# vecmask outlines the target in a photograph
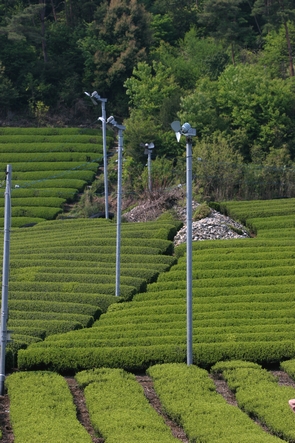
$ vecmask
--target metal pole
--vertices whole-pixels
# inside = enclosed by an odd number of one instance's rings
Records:
[[[9,269],[10,241],[11,210],[11,195],[10,191],[11,187],[11,177],[12,169],[11,165],[7,165],[6,178],[5,203],[4,226],[4,238],[3,261],[2,286],[1,318],[1,342],[0,365],[0,395],[4,395],[5,367],[6,346],[7,338],[8,305],[8,291]]]
[[[103,144],[103,148],[104,168],[104,182],[105,202],[105,218],[107,219],[109,218],[108,203],[108,179],[107,160],[107,156],[106,135],[106,117],[105,102],[108,100],[100,98],[102,111],[102,126]]]
[[[121,205],[122,189],[121,191],[122,183],[122,162],[123,140],[123,129],[118,127],[118,173],[117,196],[117,225],[116,248],[116,282],[115,295],[118,296],[120,295],[120,249],[121,227]]]
[[[148,149],[148,185],[149,191],[150,193],[152,189],[151,178],[151,149]]]
[[[187,365],[191,365],[193,362],[192,333],[193,328],[192,309],[192,140],[189,136],[186,139],[186,151],[187,175],[186,179],[187,209],[187,275]]]

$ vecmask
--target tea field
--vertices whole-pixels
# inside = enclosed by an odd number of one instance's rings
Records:
[[[169,214],[164,214],[157,221],[142,223],[122,223],[120,297],[115,297],[116,223],[106,219],[39,220],[35,226],[19,229],[17,224],[12,227],[11,236],[8,328],[13,331],[13,342],[7,346],[7,375],[5,383],[10,403],[9,414],[16,443],[65,443],[94,441],[78,420],[72,396],[64,376],[73,375],[84,394],[92,425],[98,437],[109,443],[126,442],[164,443],[180,441],[149,403],[135,375],[145,373],[153,380],[154,388],[166,413],[183,428],[189,442],[214,443],[295,442],[295,415],[287,402],[295,396],[295,387],[280,385],[270,369],[279,368],[295,380],[295,265],[295,199],[220,203],[220,210],[247,225],[255,234],[251,239],[203,241],[193,243],[193,365],[186,366],[186,245],[173,246],[173,239],[181,224]],[[222,378],[234,394],[238,406],[233,407],[219,394],[213,380],[217,377]],[[17,198],[14,192],[22,188],[13,188],[12,201]],[[15,172],[14,162],[7,159]],[[0,139],[6,135],[0,131]]]
[[[0,176],[1,187],[5,186],[5,172],[7,164],[12,164],[12,226],[17,227],[46,220],[55,219],[57,215],[63,211],[64,204],[74,201],[78,193],[94,180],[98,168],[102,163],[103,151],[100,131],[87,129],[65,128],[56,129],[52,128],[18,128],[2,127],[0,131],[0,170],[4,172]],[[0,199],[0,223],[4,221],[3,194]],[[108,135],[106,143],[111,144],[113,137]]]

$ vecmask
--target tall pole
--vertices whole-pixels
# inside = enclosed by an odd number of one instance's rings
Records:
[[[151,194],[152,189],[151,178],[151,149],[148,149],[148,185],[149,191]]]
[[[186,232],[187,236],[186,240],[187,248],[187,365],[191,365],[193,362],[193,326],[192,303],[192,136],[196,136],[196,129],[192,128],[189,123],[185,123],[181,126],[180,121],[173,121],[171,126],[175,133],[177,141],[180,142],[181,135],[185,135],[186,139],[186,221],[187,227]]]
[[[9,269],[10,241],[11,212],[11,177],[12,169],[11,165],[7,165],[6,176],[5,204],[4,223],[4,237],[3,260],[2,287],[1,317],[1,341],[0,364],[0,395],[4,395],[5,367],[6,348],[7,336],[8,306],[8,291]]]
[[[94,91],[91,95],[87,92],[84,93],[91,99],[91,100],[94,105],[98,105],[99,101],[101,103],[102,115],[103,116],[97,119],[102,121],[102,125],[103,147],[104,170],[104,181],[105,203],[105,218],[107,219],[109,218],[108,203],[108,180],[107,161],[107,157],[106,134],[106,117],[105,104],[108,100],[106,98],[102,98],[97,92],[98,91]]]
[[[193,363],[192,332],[193,328],[192,311],[192,141],[191,137],[186,137],[186,160],[187,168],[186,175],[186,189],[187,203],[186,201],[187,209],[187,237],[186,241],[187,245],[187,365],[191,365]]]
[[[120,295],[120,256],[121,234],[121,211],[122,189],[122,162],[123,140],[123,131],[125,127],[121,125],[117,125],[118,131],[118,172],[117,195],[117,223],[116,246],[116,280],[115,295],[118,296]]]
[[[108,179],[107,160],[107,156],[106,135],[106,116],[105,103],[107,99],[100,98],[102,111],[102,125],[103,145],[103,149],[104,169],[104,182],[105,202],[105,218],[107,219],[109,218],[108,203]]]

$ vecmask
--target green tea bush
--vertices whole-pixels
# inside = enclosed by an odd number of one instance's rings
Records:
[[[294,412],[289,408],[288,400],[295,397],[295,389],[287,386],[279,386],[275,377],[260,366],[250,363],[248,367],[244,361],[241,365],[234,362],[228,363],[227,361],[224,367],[222,361],[212,368],[211,370],[221,372],[229,387],[235,394],[239,407],[252,417],[254,416],[274,434],[288,441],[294,441],[295,437],[295,429]]]
[[[49,196],[51,197],[26,197],[28,198],[20,197],[13,197],[12,203],[14,208],[19,207],[26,207],[30,206],[39,207],[53,207],[58,208],[62,206],[66,201],[66,199],[65,198],[57,197],[53,197]]]
[[[35,188],[39,189],[50,188],[70,188],[78,190],[83,190],[86,184],[85,180],[75,179],[68,179],[70,178],[64,179],[57,178],[55,179],[37,180],[33,181],[29,181],[19,180],[15,183],[12,179],[12,187],[29,188]]]
[[[13,202],[15,198],[25,198],[29,197],[42,198],[56,197],[66,199],[66,201],[70,201],[74,200],[77,194],[78,190],[75,188],[43,188],[39,189],[33,188],[13,188],[11,193]]]
[[[9,313],[11,321],[18,320],[46,320],[69,321],[75,321],[80,323],[84,327],[91,327],[94,321],[93,317],[89,315],[73,313],[48,312],[40,311],[20,311],[12,309]]]
[[[16,291],[25,292],[40,292],[44,291],[44,293],[49,292],[64,293],[79,293],[92,294],[96,293],[103,295],[115,296],[115,283],[113,284],[105,283],[107,284],[100,283],[96,284],[90,283],[84,283],[69,281],[71,282],[10,282],[10,290],[16,292]],[[127,299],[131,299],[136,292],[136,287],[122,284],[120,286],[120,294],[122,298]]]
[[[88,170],[96,172],[98,167],[97,162],[86,163],[84,162],[71,162],[70,166],[68,162],[49,162],[39,161],[41,162],[19,163],[19,162],[14,164],[12,173],[14,178],[20,173],[24,173],[33,172],[37,174],[42,172],[49,171],[56,173],[60,171],[77,170]],[[6,164],[0,162],[0,170],[6,170]]]
[[[173,437],[171,431],[165,423],[162,417],[154,410],[145,397],[142,387],[138,383],[134,375],[118,369],[107,369],[106,368],[80,372],[76,375],[76,379],[83,388],[87,406],[92,424],[95,430],[108,442],[113,443],[120,441],[152,443],[159,441],[162,443],[171,443],[179,441],[177,438]]]
[[[15,441],[19,441],[23,443],[63,443],[67,442],[76,443],[91,443],[92,440],[89,434],[76,418],[76,411],[72,396],[65,379],[57,374],[49,372],[25,372],[11,374],[5,381],[10,401],[10,415]]]
[[[88,135],[96,136],[100,132],[96,129],[84,128],[71,128],[59,127],[61,128],[55,127],[56,128],[50,127],[0,127],[0,135],[25,135],[30,136],[43,135],[41,136],[48,135]],[[107,131],[107,137],[110,137],[112,133],[111,131]]]
[[[73,319],[69,320],[54,320],[38,319],[34,320],[24,319],[13,319],[9,318],[8,324],[8,328],[12,330],[16,327],[38,328],[46,331],[46,336],[48,335],[68,332],[69,331],[81,329],[83,327],[81,323]]]
[[[34,153],[36,157],[38,154],[38,161],[41,161],[40,154],[50,152],[73,152],[96,153],[97,157],[102,156],[103,151],[102,142],[98,143],[97,145],[92,143],[68,142],[70,143],[62,142],[44,142],[42,143],[38,142],[9,143],[3,143],[0,136],[0,153],[20,153],[18,152],[27,153]]]
[[[40,348],[30,347],[26,349],[19,350],[18,355],[18,369],[23,370],[41,369],[43,370],[47,368],[60,373],[75,373],[83,369],[89,369],[102,367],[117,368],[122,368],[130,372],[144,371],[150,366],[156,363],[185,362],[186,346],[174,345],[154,345],[156,346],[126,347],[109,347],[102,349],[93,347],[87,348],[59,348],[55,347],[45,348]]]
[[[85,170],[67,169],[69,170],[57,171],[54,170],[42,171],[18,172],[13,174],[13,179],[15,182],[20,181],[31,181],[53,179],[57,178],[58,179],[71,179],[82,180],[90,183],[94,180],[95,172],[90,170]]]
[[[58,207],[42,206],[15,206],[17,207],[12,206],[11,212],[11,216],[12,218],[17,217],[22,217],[50,219],[54,219],[58,214],[62,212],[62,208]],[[0,208],[0,217],[4,217],[4,208]]]
[[[12,164],[19,162],[23,163],[30,162],[40,162],[41,160],[45,162],[69,162],[69,170],[70,168],[70,162],[78,162],[89,163],[93,161],[100,162],[101,160],[101,155],[94,152],[66,152],[60,151],[56,152],[52,152],[48,152],[34,153],[27,152],[9,153],[1,153],[1,162],[5,164]]]
[[[280,442],[281,440],[273,436],[266,433],[259,427],[244,413],[228,404],[221,395],[217,394],[214,383],[209,377],[207,371],[192,365],[188,366],[177,364],[171,364],[167,365],[157,365],[149,368],[148,373],[153,379],[155,389],[165,410],[171,418],[181,425],[186,433],[190,441],[195,441],[215,443],[232,443],[269,442]]]
[[[282,361],[280,365],[280,366],[283,371],[287,372],[287,373],[291,378],[295,379],[295,359],[290,359],[292,360]]]
[[[39,300],[20,300],[10,299],[9,304],[10,310],[23,311],[29,311],[48,312],[53,313],[80,314],[92,317],[96,320],[99,318],[102,312],[98,306],[87,304],[68,302],[61,302],[58,296],[56,296],[56,301],[47,301],[43,299]]]
[[[26,134],[12,135],[13,134],[5,135],[0,135],[0,143],[9,143],[20,144],[20,150],[23,143],[38,143],[42,144],[47,142],[58,143],[84,143],[101,144],[102,142],[101,137],[97,137],[85,135],[79,134],[81,135],[67,134],[55,135],[51,134],[45,135]]]
[[[46,292],[30,291],[25,292],[19,291],[9,291],[9,298],[12,300],[26,300],[59,302],[90,305],[90,306],[95,306],[97,310],[101,310],[102,312],[106,312],[108,308],[111,304],[120,302],[122,297],[114,297],[113,295],[109,295],[94,293],[78,293],[58,292],[52,291],[54,292],[44,291]]]
[[[46,330],[43,328],[34,327],[18,326],[14,326],[13,335],[14,337],[17,333],[19,335],[26,336],[26,335],[39,338],[43,340],[45,339],[46,335]]]
[[[22,227],[31,226],[38,223],[45,221],[45,219],[44,218],[36,217],[27,217],[23,216],[25,217],[13,217],[11,220],[11,224],[12,228],[18,228]],[[4,226],[4,217],[2,220],[0,217],[0,225],[3,226]]]

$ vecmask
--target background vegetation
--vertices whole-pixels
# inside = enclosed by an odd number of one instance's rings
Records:
[[[184,169],[184,139],[178,144],[170,127],[172,120],[189,121],[197,130],[194,151],[196,194],[203,199],[260,198],[294,197],[295,117],[294,79],[295,9],[293,0],[271,0],[266,3],[261,0],[203,0],[199,2],[185,0],[181,2],[164,0],[91,0],[82,3],[76,0],[62,2],[43,0],[0,0],[0,123],[12,125],[29,124],[40,125],[89,125],[98,118],[84,92],[97,90],[101,96],[107,98],[107,114],[113,114],[126,125],[125,138],[125,154],[128,167],[128,192],[139,192],[137,179],[145,170],[146,156],[138,144],[154,141],[154,160],[157,156],[170,170],[170,177],[165,176],[165,183],[175,179],[175,173]]]

